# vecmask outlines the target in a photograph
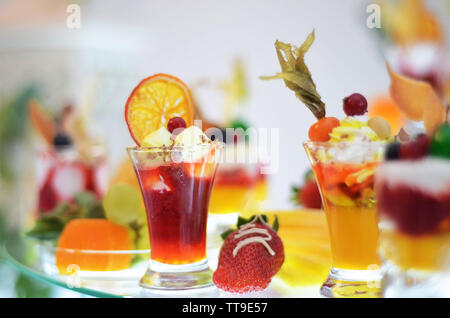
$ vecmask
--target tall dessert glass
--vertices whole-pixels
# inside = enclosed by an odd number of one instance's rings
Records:
[[[380,238],[379,250],[383,263],[383,297],[450,297],[450,161],[432,157],[419,160],[398,160],[384,162],[377,171],[376,190],[379,202],[380,222],[379,220]]]
[[[36,175],[38,190],[38,205],[37,209],[40,214],[44,214],[49,213],[62,202],[72,202],[78,193],[85,191],[95,194],[98,198],[102,198],[106,192],[108,180],[107,165],[105,150],[101,145],[89,147],[89,157],[83,156],[72,146],[56,148],[47,147],[39,150],[36,159]]]
[[[163,147],[145,148],[133,147],[127,148],[139,181],[147,214],[149,229],[151,254],[149,267],[140,282],[140,286],[148,288],[177,290],[204,287],[212,285],[212,272],[209,267],[206,257],[206,230],[209,200],[222,147],[221,143],[209,143],[188,147],[174,147],[170,149]]]
[[[375,170],[382,158],[384,142],[362,141],[360,142],[307,142],[303,144],[309,159],[319,187],[327,220],[330,238],[332,254],[332,267],[328,277],[321,287],[321,295],[329,297],[375,297],[379,295],[380,289],[379,283],[381,278],[379,268],[380,263],[377,253],[377,246],[378,232],[377,227],[376,204],[373,187]]]

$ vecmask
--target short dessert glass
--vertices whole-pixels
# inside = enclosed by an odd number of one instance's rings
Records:
[[[95,145],[88,148],[89,151],[82,155],[72,146],[60,149],[56,149],[48,147],[38,149],[36,159],[36,179],[38,191],[37,210],[39,215],[49,213],[62,202],[71,202],[79,192],[87,191],[95,194],[97,198],[102,198],[106,192],[108,183],[108,171],[106,153],[104,146],[100,145]]]
[[[132,147],[127,149],[139,181],[147,214],[150,237],[150,246],[151,250],[150,263],[146,272],[140,281],[140,285],[145,288],[169,290],[178,290],[212,286],[212,273],[206,257],[206,231],[209,200],[222,147],[221,143],[215,142],[189,147],[174,147],[170,149],[163,147],[146,148]]]
[[[380,262],[377,253],[377,244],[378,236],[376,206],[374,191],[374,175],[383,155],[385,143],[369,141],[353,142],[304,142],[304,146],[318,184],[327,220],[332,253],[332,267],[328,277],[321,287],[321,295],[328,297],[378,297],[380,293],[380,284],[381,275],[379,270]]]
[[[220,165],[218,169],[214,185],[211,196],[208,231],[220,239],[221,244],[220,234],[236,224],[239,215],[243,215],[247,213],[250,208],[250,202],[256,185],[259,168],[258,163],[250,154],[253,148],[243,142],[241,143],[228,143],[224,148]]]
[[[382,288],[384,297],[450,297],[450,160],[427,158],[414,161],[387,161],[382,164],[376,174],[376,192],[379,199],[379,210],[380,218],[379,222],[380,238],[379,250],[383,263],[383,279]]]

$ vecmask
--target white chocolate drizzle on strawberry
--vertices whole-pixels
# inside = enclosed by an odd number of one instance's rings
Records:
[[[256,228],[254,222],[258,219],[264,223],[266,223],[259,214],[258,216],[254,218],[251,222],[240,227],[237,234],[234,237],[234,239],[238,239],[246,235],[256,233],[265,235],[265,237],[258,236],[254,236],[243,240],[239,242],[236,246],[233,251],[233,257],[235,257],[240,249],[245,246],[252,243],[261,243],[267,250],[272,257],[276,254],[274,250],[270,247],[270,245],[266,242],[271,240],[273,238],[270,234],[267,229]]]

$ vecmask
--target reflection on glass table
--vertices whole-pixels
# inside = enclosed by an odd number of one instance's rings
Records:
[[[220,297],[221,293],[215,287],[207,288],[202,288],[178,292],[150,291],[143,288],[139,287],[139,281],[146,269],[146,262],[142,261],[134,264],[128,269],[113,271],[76,271],[74,263],[72,269],[74,273],[71,275],[66,271],[65,275],[61,275],[56,265],[55,258],[55,253],[57,249],[37,243],[32,240],[24,238],[19,242],[7,242],[6,251],[6,256],[9,263],[16,269],[22,273],[36,280],[44,282],[61,287],[86,295],[96,297],[206,297]],[[279,294],[273,291],[266,291],[261,297],[279,297]],[[143,254],[143,251],[129,251],[135,255]],[[105,257],[99,253],[93,257]],[[109,255],[108,257],[117,257],[117,255]],[[64,253],[69,253],[69,251],[64,251]],[[26,254],[22,252],[26,250]]]
[[[163,292],[153,291],[139,287],[139,279],[144,274],[149,254],[149,250],[114,252],[85,252],[78,251],[78,254],[96,259],[97,263],[101,261],[115,259],[116,264],[122,258],[131,258],[130,267],[125,269],[104,271],[95,271],[89,270],[77,271],[77,268],[64,267],[61,276],[61,262],[56,263],[56,255],[61,252],[66,259],[71,250],[59,250],[51,245],[46,245],[32,239],[23,236],[6,242],[5,251],[6,260],[18,271],[31,278],[54,286],[58,286],[84,295],[96,297],[213,297],[315,297],[319,296],[320,283],[326,276],[331,258],[324,214],[320,211],[308,211],[280,211],[267,213],[271,221],[275,213],[280,221],[280,227],[279,234],[285,246],[286,261],[278,275],[273,280],[268,289],[262,292],[239,295],[225,293],[214,287],[193,289],[189,291],[174,292],[170,291]],[[218,252],[217,242],[210,241],[207,247],[207,256],[212,270],[216,269]],[[70,270],[77,274],[70,275]]]

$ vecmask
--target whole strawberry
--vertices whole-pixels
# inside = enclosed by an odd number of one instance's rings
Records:
[[[312,171],[308,170],[304,178],[304,184],[302,187],[294,186],[292,188],[291,201],[296,205],[300,205],[306,208],[317,209],[322,209],[322,203],[320,194],[318,186],[316,180]]]
[[[220,252],[218,267],[213,276],[214,284],[219,288],[229,292],[238,293],[244,293],[263,290],[267,288],[272,278],[280,269],[284,261],[284,250],[282,241],[276,232],[271,226],[267,224],[264,217],[259,215],[251,218],[251,222],[241,225],[227,236]]]
[[[299,190],[299,198],[298,196],[299,201],[304,207],[308,208],[317,209],[321,209],[322,205],[321,197],[320,194],[318,186],[315,180],[313,179],[305,183],[305,184],[301,190]]]

